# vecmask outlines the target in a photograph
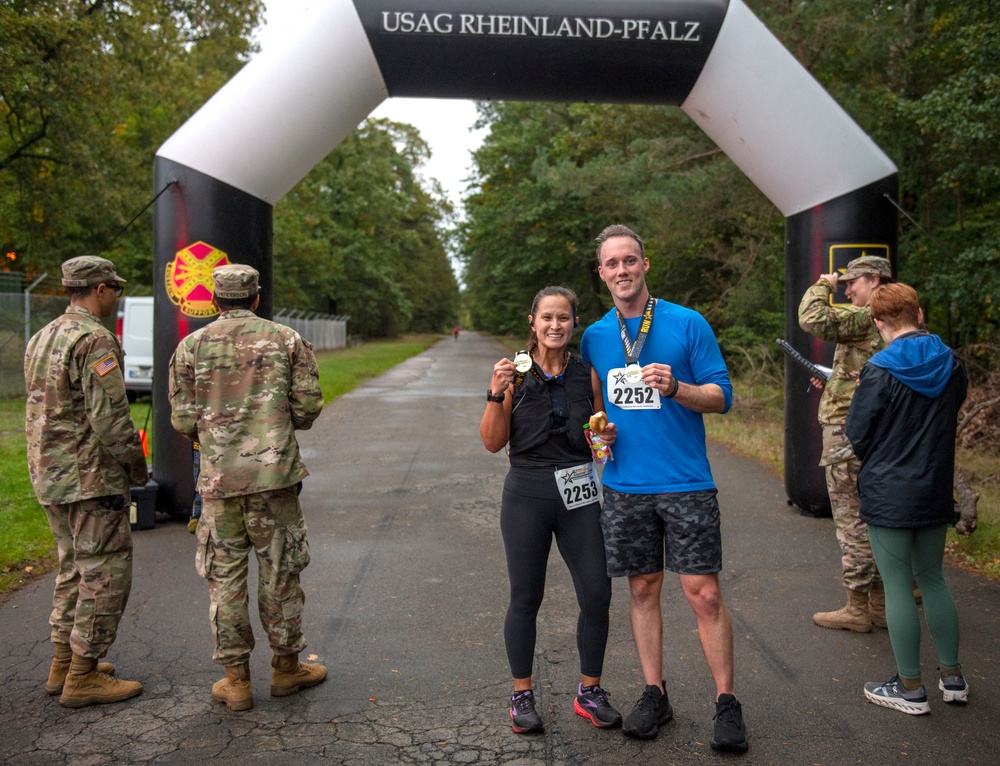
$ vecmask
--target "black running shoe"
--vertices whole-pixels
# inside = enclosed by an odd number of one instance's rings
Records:
[[[648,684],[632,712],[626,718],[623,725],[623,733],[628,736],[643,739],[650,739],[656,737],[659,725],[669,722],[674,715],[665,690],[662,694],[658,686]]]
[[[543,724],[540,717],[535,710],[533,693],[530,689],[522,692],[515,693],[511,698],[509,713],[512,729],[516,733],[520,734],[527,733],[537,733],[543,731]]]
[[[716,703],[716,713],[714,717],[714,733],[710,744],[712,748],[717,750],[738,753],[745,753],[748,749],[740,702],[732,694],[721,694]]]
[[[574,710],[578,715],[589,718],[594,726],[600,728],[610,728],[620,725],[622,721],[622,716],[616,709],[611,706],[608,700],[608,693],[598,685],[584,687],[581,682],[578,688],[578,694],[574,702]]]

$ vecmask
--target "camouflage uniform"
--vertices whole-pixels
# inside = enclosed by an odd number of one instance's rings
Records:
[[[200,472],[197,488],[204,502],[197,533],[196,569],[209,582],[211,623],[215,642],[214,661],[229,667],[247,663],[254,643],[247,605],[248,554],[252,546],[259,563],[258,610],[275,655],[295,655],[307,645],[300,629],[304,596],[298,575],[310,560],[305,528],[296,487],[308,473],[300,457],[294,429],[308,429],[323,409],[316,359],[309,344],[288,327],[260,318],[248,309],[225,310],[216,321],[182,339],[170,363],[169,392],[174,428],[200,445]],[[216,297],[246,298],[246,291],[223,292],[230,280],[253,271],[253,296],[256,292],[256,271],[240,265],[215,270]]]
[[[75,654],[89,658],[104,657],[113,642],[130,593],[132,570],[132,545],[128,514],[130,485],[143,485],[149,480],[145,458],[130,413],[122,374],[123,352],[116,338],[87,307],[71,304],[66,311],[29,340],[25,355],[27,460],[33,488],[46,513],[57,546],[58,566],[50,624],[53,644],[69,644]],[[82,287],[112,280],[122,284],[109,260],[86,256],[65,262],[63,285]]]
[[[822,456],[819,464],[825,467],[828,490],[837,536],[842,552],[843,584],[848,590],[866,593],[877,576],[867,533],[867,525],[859,519],[860,508],[857,486],[857,476],[860,465],[844,432],[847,413],[863,366],[873,354],[885,346],[873,324],[867,307],[833,306],[829,302],[834,289],[825,279],[820,279],[806,291],[798,310],[799,325],[805,331],[826,341],[836,343],[832,375],[825,385],[820,401],[818,415],[823,434]]]

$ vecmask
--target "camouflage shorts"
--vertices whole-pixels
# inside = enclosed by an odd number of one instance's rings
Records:
[[[605,540],[608,576],[613,577],[655,573],[663,570],[665,557],[667,570],[680,574],[710,574],[720,572],[722,563],[720,514],[716,490],[646,495],[620,493],[605,487],[604,492],[604,506],[601,516],[601,525]]]

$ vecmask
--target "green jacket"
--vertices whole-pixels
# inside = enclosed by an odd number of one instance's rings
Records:
[[[835,349],[832,374],[825,386],[819,403],[818,418],[821,425],[843,425],[863,367],[870,357],[885,346],[871,320],[868,307],[832,306],[829,300],[834,291],[825,279],[820,279],[807,290],[800,303],[798,311],[799,326],[802,330],[823,340],[837,344]]]

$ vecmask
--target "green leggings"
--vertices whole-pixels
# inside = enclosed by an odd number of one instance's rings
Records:
[[[925,618],[939,655],[940,668],[958,668],[959,627],[957,609],[943,577],[942,564],[947,525],[911,529],[891,528],[868,525],[868,532],[875,561],[884,583],[886,598],[886,616],[890,639],[900,676],[909,679],[920,679],[920,621],[912,586],[915,579],[920,590]]]

